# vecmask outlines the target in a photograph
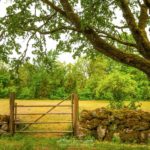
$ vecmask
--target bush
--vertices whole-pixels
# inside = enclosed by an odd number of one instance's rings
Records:
[[[28,88],[29,87],[26,87],[22,88],[20,92],[18,93],[20,93],[18,97],[18,98],[23,99],[28,99],[33,98],[33,96],[32,89]]]
[[[0,98],[3,98],[8,97],[9,93],[9,89],[7,88],[0,88]]]
[[[85,100],[89,100],[93,99],[92,94],[93,96],[93,92],[88,88],[84,88],[84,89],[78,91],[78,92],[80,99]]]
[[[150,81],[146,80],[143,80],[139,82],[138,89],[138,97],[143,100],[149,100],[150,98]]]
[[[56,88],[56,90],[52,92],[49,92],[48,98],[51,99],[62,99],[68,96],[69,94],[66,93],[64,87],[58,87],[60,88]]]
[[[114,72],[109,75],[103,80],[99,83],[99,85],[96,90],[96,96],[99,98],[106,99],[110,100],[110,105],[111,107],[116,109],[118,108],[122,108],[124,106],[123,101],[126,100],[130,100],[135,98],[136,97],[137,85],[136,81],[133,80],[129,74],[125,74],[118,72]]]

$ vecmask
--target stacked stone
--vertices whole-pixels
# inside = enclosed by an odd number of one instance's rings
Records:
[[[0,115],[0,135],[3,135],[8,133],[9,129],[9,116],[7,115]]]
[[[93,136],[98,139],[102,141],[104,140],[111,141],[114,139],[118,139],[123,142],[128,142],[145,143],[149,141],[150,139],[150,113],[139,110],[130,110],[126,109],[118,110],[111,110],[104,108],[99,108],[91,111],[87,110],[83,110],[80,115],[80,117],[78,135],[79,138],[82,138],[86,136]]]

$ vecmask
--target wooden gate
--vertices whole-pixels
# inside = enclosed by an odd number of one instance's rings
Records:
[[[10,132],[13,136],[14,133],[72,133],[76,136],[77,135],[78,119],[78,110],[79,112],[78,105],[78,98],[77,94],[72,94],[67,98],[60,101],[59,103],[51,105],[25,105],[17,104],[15,101],[15,93],[11,93],[10,96],[10,124],[9,122],[10,128]],[[53,130],[47,130],[49,131],[41,130],[28,130],[30,126],[34,125],[36,124],[69,124],[71,125],[71,129],[67,131]],[[45,116],[48,115],[69,115],[71,119],[68,121],[50,121],[38,122]],[[23,109],[26,108],[42,108],[50,108],[45,112],[26,113],[24,113]],[[17,117],[20,116],[34,116],[32,115],[39,116],[35,120],[28,122],[30,121],[18,121]],[[59,108],[57,107],[64,108],[68,107],[70,108],[70,112],[65,112],[65,108],[64,110],[63,108],[64,112],[53,112],[54,109]],[[21,124],[25,125],[19,130],[17,129],[17,125],[21,125]],[[70,105],[66,104],[63,104],[67,101],[70,101]],[[18,111],[18,109],[21,109],[22,112]]]

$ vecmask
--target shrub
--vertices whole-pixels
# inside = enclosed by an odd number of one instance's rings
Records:
[[[23,99],[28,99],[33,98],[32,89],[28,88],[29,87],[25,87],[23,88],[22,88],[20,92],[18,93],[20,93],[18,97],[18,98]]]
[[[8,97],[9,93],[9,89],[7,88],[0,88],[0,98],[3,98]]]
[[[117,108],[122,108],[124,104],[123,103],[124,100],[134,99],[136,96],[136,92],[137,86],[136,81],[133,80],[129,74],[125,74],[118,72],[114,72],[109,75],[103,80],[99,83],[99,85],[96,90],[96,96],[101,98],[110,100],[110,105],[111,107],[116,109]]]

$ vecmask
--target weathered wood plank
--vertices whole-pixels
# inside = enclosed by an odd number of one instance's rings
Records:
[[[54,122],[15,122],[15,124],[54,124],[61,123],[59,124],[64,123],[72,123],[72,121],[56,121]]]
[[[71,105],[17,105],[17,107],[71,107]]]
[[[66,115],[73,114],[71,112],[69,113],[21,113],[16,115]]]
[[[12,134],[13,136],[15,128],[14,123],[14,113],[15,99],[15,93],[10,93],[10,117],[9,128],[10,134]]]
[[[72,133],[74,131],[40,131],[36,130],[38,131],[16,131],[16,133]]]

